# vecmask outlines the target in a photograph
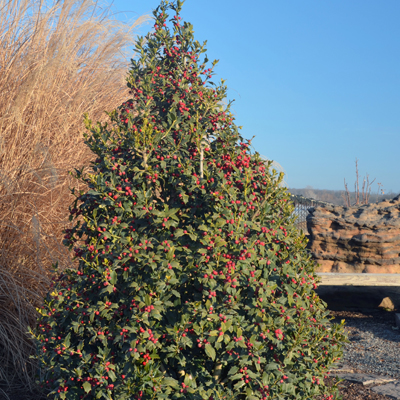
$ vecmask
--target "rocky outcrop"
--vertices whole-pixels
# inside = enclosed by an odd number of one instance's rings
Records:
[[[378,203],[349,207],[327,205],[309,208],[309,214],[306,218],[309,235],[307,247],[311,253],[312,257],[319,266],[315,271],[320,272],[367,273],[400,273],[400,195],[391,200],[385,200]]]

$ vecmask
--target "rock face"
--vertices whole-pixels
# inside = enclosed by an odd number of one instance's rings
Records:
[[[306,218],[309,235],[307,247],[310,251],[313,259],[320,265],[315,271],[320,272],[363,273],[400,273],[400,195],[391,200],[385,200],[378,203],[350,207],[350,208],[332,205],[328,205],[310,208],[309,214]]]

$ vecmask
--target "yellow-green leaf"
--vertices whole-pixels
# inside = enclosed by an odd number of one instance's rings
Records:
[[[114,372],[110,369],[108,372],[108,375],[114,383],[115,379],[116,381],[116,376]]]
[[[212,345],[208,343],[207,345],[206,343],[205,350],[206,353],[214,362],[216,355],[215,349],[211,346]]]
[[[112,285],[116,285],[115,284],[117,280],[117,275],[115,271],[113,270],[110,275],[111,279],[110,281]]]
[[[83,385],[83,387],[86,393],[89,393],[91,390],[91,385],[90,383],[86,381]]]

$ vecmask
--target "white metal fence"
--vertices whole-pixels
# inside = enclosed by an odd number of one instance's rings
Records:
[[[304,231],[304,232],[308,233],[307,229],[306,218],[309,213],[308,210],[312,207],[322,205],[326,205],[331,204],[326,202],[316,200],[312,198],[307,198],[303,196],[299,195],[295,195],[291,194],[292,201],[295,207],[294,214],[298,217],[296,221],[296,226]]]

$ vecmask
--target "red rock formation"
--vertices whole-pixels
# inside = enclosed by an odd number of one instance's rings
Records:
[[[386,200],[376,203],[359,206],[347,207],[328,205],[310,208],[307,218],[307,227],[309,234],[307,247],[310,251],[313,259],[319,264],[317,272],[369,273],[400,273],[400,195],[391,200]]]

